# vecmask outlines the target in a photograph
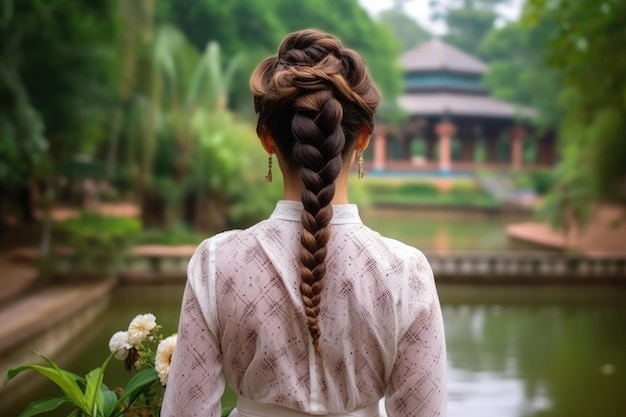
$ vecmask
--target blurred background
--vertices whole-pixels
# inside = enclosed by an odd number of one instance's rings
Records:
[[[168,332],[176,329],[186,263],[197,244],[210,235],[231,228],[243,228],[267,217],[282,194],[281,174],[274,169],[274,183],[266,183],[267,157],[258,142],[248,78],[258,61],[274,52],[284,35],[312,26],[332,33],[363,55],[384,97],[366,158],[366,178],[351,181],[351,199],[359,205],[364,222],[374,229],[420,248],[432,262],[443,306],[449,361],[450,416],[626,416],[626,289],[626,2],[619,0],[226,0],[0,0],[0,314],[17,322],[0,325],[3,372],[32,347],[53,355],[80,374],[98,365],[106,355],[109,336],[138,313],[155,312]],[[23,306],[35,298],[43,305],[63,289],[114,282],[106,296],[88,288],[71,312],[94,318],[79,324],[68,320],[68,307],[46,310],[48,320],[36,330],[18,321],[41,313]],[[33,375],[18,385],[0,388],[0,407],[15,416],[29,401],[52,389]],[[61,330],[72,336],[40,346],[43,333]],[[110,370],[111,386],[123,377],[123,370]]]

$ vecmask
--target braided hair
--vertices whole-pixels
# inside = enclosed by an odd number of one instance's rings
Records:
[[[331,234],[330,223],[333,213],[331,202],[335,194],[335,182],[346,159],[353,155],[356,140],[362,128],[366,128],[371,135],[373,128],[373,116],[381,96],[370,78],[364,60],[354,51],[343,47],[339,40],[328,34],[315,30],[303,30],[289,35],[283,40],[276,56],[268,57],[259,64],[252,75],[250,83],[254,98],[255,111],[258,115],[257,134],[267,129],[273,138],[280,154],[291,171],[298,172],[304,185],[301,199],[303,206],[300,260],[301,290],[309,332],[317,355],[321,356],[319,341],[321,332],[318,317],[326,267],[327,244]]]

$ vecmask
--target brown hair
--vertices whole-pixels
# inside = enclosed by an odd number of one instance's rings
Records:
[[[300,174],[304,187],[301,198],[304,208],[301,219],[303,227],[301,238],[301,293],[312,341],[317,354],[322,353],[319,345],[320,329],[317,317],[320,310],[320,299],[326,267],[325,262],[330,231],[330,221],[333,213],[331,202],[335,193],[335,181],[341,170],[345,158],[352,154],[358,134],[365,126],[371,134],[373,127],[373,118],[380,96],[370,77],[364,60],[355,52],[344,47],[335,37],[316,30],[303,30],[289,35],[283,40],[276,55],[267,58],[259,64],[252,75],[250,83],[258,116],[257,134],[268,129],[289,169]]]

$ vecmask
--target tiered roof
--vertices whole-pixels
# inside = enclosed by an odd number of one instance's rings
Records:
[[[405,53],[401,58],[400,62],[405,72],[406,89],[400,100],[401,107],[411,115],[420,116],[453,116],[482,117],[504,119],[533,117],[536,113],[533,109],[526,108],[491,97],[481,84],[480,79],[488,69],[488,65],[478,59],[439,39],[433,39]]]
[[[446,71],[461,73],[482,75],[488,68],[487,64],[455,47],[435,38],[408,51],[401,58],[400,63],[406,72],[417,72]]]

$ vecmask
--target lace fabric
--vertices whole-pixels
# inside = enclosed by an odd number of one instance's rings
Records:
[[[188,279],[182,304],[178,339],[162,410],[162,416],[220,416],[220,400],[225,382],[241,396],[252,401],[284,407],[313,415],[339,414],[368,407],[384,397],[388,417],[446,416],[445,342],[442,318],[431,268],[421,251],[383,236],[362,225],[355,205],[333,206],[332,236],[328,245],[327,266],[320,314],[322,359],[316,359],[306,324],[299,288],[300,217],[302,206],[298,202],[280,201],[271,217],[248,229],[219,234],[200,244],[188,266]]]

